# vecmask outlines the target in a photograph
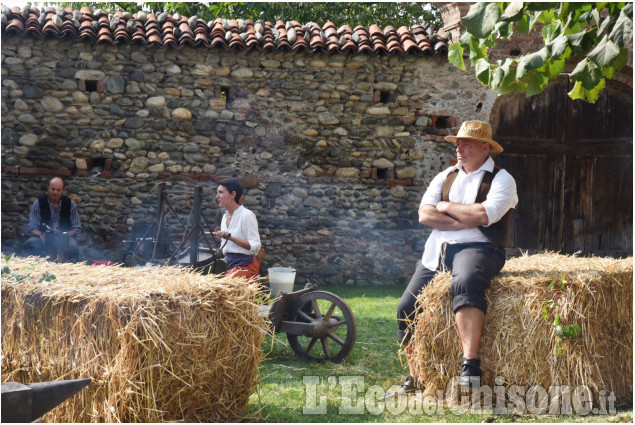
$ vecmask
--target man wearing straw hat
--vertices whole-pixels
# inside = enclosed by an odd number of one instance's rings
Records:
[[[456,144],[457,164],[440,173],[432,180],[421,201],[419,211],[419,222],[434,229],[426,242],[422,260],[417,262],[416,269],[398,305],[398,341],[404,347],[410,371],[410,375],[394,395],[408,394],[422,388],[412,362],[409,324],[413,321],[417,294],[432,280],[437,271],[451,270],[452,274],[451,288],[455,318],[462,346],[463,356],[459,381],[460,385],[478,387],[482,373],[480,368],[479,347],[487,305],[484,294],[491,280],[502,268],[505,262],[505,250],[512,212],[518,201],[515,181],[509,173],[494,164],[490,154],[502,152],[503,148],[493,139],[490,124],[480,121],[465,121],[455,136],[447,136],[446,141]]]

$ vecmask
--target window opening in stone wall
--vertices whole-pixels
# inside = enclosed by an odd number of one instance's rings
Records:
[[[220,95],[221,99],[225,100],[227,102],[231,101],[233,99],[230,99],[230,89],[227,87],[221,87],[221,91]]]
[[[95,172],[99,171],[100,172],[104,170],[105,168],[105,162],[106,162],[105,158],[99,157],[95,158],[90,158],[93,160],[88,164],[91,168],[91,172]]]
[[[448,128],[449,126],[449,117],[437,117],[435,118],[437,119],[433,120],[434,124],[434,128]]]
[[[517,48],[515,48],[510,50],[510,56],[514,57],[515,56],[520,56],[521,54],[521,49]]]
[[[396,94],[393,92],[380,91],[380,102],[385,104],[388,103],[394,103],[396,100]]]
[[[377,169],[377,179],[380,180],[386,180],[388,177],[388,169]]]
[[[89,92],[95,92],[97,91],[97,87],[98,81],[96,80],[86,80],[85,83],[86,91]]]

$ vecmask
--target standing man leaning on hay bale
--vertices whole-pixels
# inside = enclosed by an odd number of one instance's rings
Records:
[[[243,188],[238,179],[226,179],[219,183],[216,198],[220,207],[226,210],[222,218],[220,230],[214,233],[216,237],[228,239],[223,251],[228,268],[226,274],[231,274],[236,277],[254,278],[259,276],[261,262],[264,256],[264,251],[261,247],[261,242],[258,229],[258,222],[254,213],[242,205],[243,198]]]
[[[422,387],[414,372],[409,344],[410,336],[409,326],[414,318],[416,297],[439,271],[452,270],[451,288],[456,324],[460,337],[463,353],[459,384],[466,386],[480,386],[481,369],[478,353],[487,305],[485,294],[491,280],[502,268],[505,262],[505,248],[513,210],[518,201],[515,181],[508,172],[495,165],[489,154],[502,152],[502,147],[492,139],[492,131],[489,124],[479,121],[465,121],[456,136],[447,136],[446,140],[455,144],[458,163],[437,175],[431,182],[422,199],[419,210],[419,222],[434,229],[426,243],[422,259],[417,263],[415,272],[398,305],[398,342],[403,345],[409,365],[410,375],[394,395],[407,394]]]
[[[33,203],[29,216],[29,225],[26,232],[31,235],[27,240],[24,247],[28,255],[44,256],[49,255],[54,259],[58,257],[65,260],[77,261],[78,253],[76,237],[81,231],[81,224],[77,206],[74,201],[63,195],[66,189],[64,181],[59,176],[50,180],[47,186],[47,196],[40,197]]]

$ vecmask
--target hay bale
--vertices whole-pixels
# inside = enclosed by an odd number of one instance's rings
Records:
[[[65,403],[45,416],[45,420],[53,422],[101,422],[230,421],[238,419],[244,414],[248,399],[258,382],[258,367],[263,357],[261,344],[268,329],[268,321],[258,315],[258,283],[201,275],[177,267],[131,268],[48,263],[37,257],[4,259],[2,264],[11,270],[2,277],[2,380],[27,383],[62,379],[93,378],[93,382],[70,402]],[[54,275],[55,280],[38,282],[46,273]],[[11,273],[30,276],[17,283]]]
[[[508,260],[501,274],[493,280],[487,296],[490,305],[486,318],[480,352],[484,375],[482,383],[494,388],[496,377],[504,377],[507,385],[531,386],[538,385],[545,389],[558,385],[568,385],[572,389],[581,385],[589,386],[597,403],[599,391],[613,392],[618,399],[631,394],[633,382],[633,259],[585,258],[546,253],[537,255],[519,257]],[[461,349],[460,340],[456,329],[450,294],[450,273],[438,274],[434,281],[418,296],[419,308],[414,327],[412,346],[418,374],[426,381],[426,393],[434,395],[437,390],[445,390],[449,380],[460,373]],[[580,336],[563,341],[557,334],[554,322],[556,315],[560,316],[562,325],[577,324],[582,328]],[[567,282],[562,290],[563,275]]]

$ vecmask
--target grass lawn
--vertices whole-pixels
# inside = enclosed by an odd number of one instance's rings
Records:
[[[272,338],[268,337],[265,343],[266,359],[260,366],[261,384],[258,391],[250,396],[248,415],[257,421],[306,423],[313,422],[628,422],[633,423],[632,403],[617,405],[616,413],[603,415],[532,415],[526,412],[519,414],[495,414],[491,411],[473,412],[440,406],[431,398],[415,403],[413,398],[408,404],[396,405],[377,398],[394,384],[400,384],[407,375],[404,356],[400,360],[396,338],[396,307],[404,288],[400,286],[368,287],[328,286],[319,289],[334,293],[346,301],[353,311],[357,325],[357,340],[352,352],[341,364],[308,362],[297,357],[288,344],[286,334],[278,334]]]

